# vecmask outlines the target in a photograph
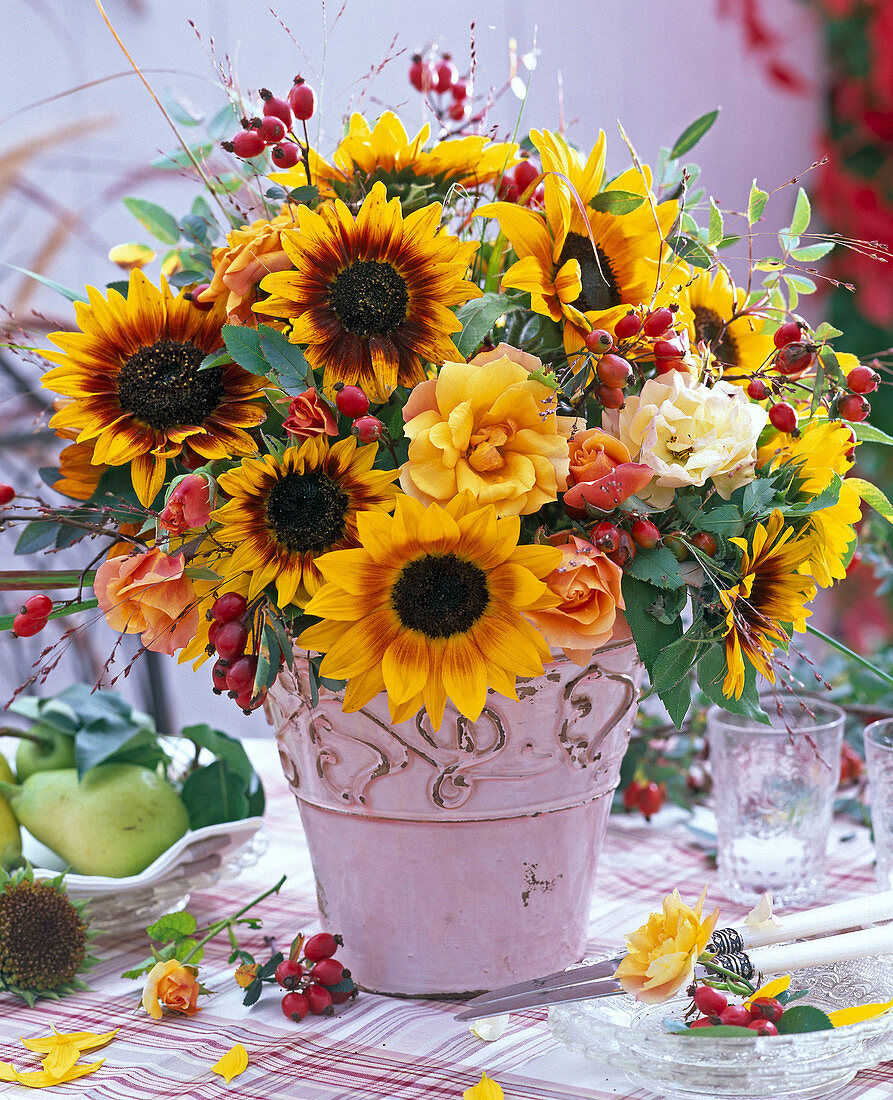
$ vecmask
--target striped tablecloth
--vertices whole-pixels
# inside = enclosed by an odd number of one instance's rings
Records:
[[[117,1039],[104,1050],[83,1056],[87,1062],[104,1055],[106,1063],[93,1075],[50,1090],[66,1095],[119,1100],[177,1097],[205,1100],[233,1095],[248,1100],[284,1097],[312,1100],[456,1100],[485,1073],[502,1085],[508,1100],[599,1100],[616,1096],[647,1100],[657,1094],[634,1089],[608,1065],[590,1061],[557,1045],[547,1028],[545,1009],[514,1014],[505,1033],[495,1042],[483,1043],[453,1018],[454,1004],[399,1000],[363,995],[333,1018],[310,1017],[295,1025],[282,1016],[276,987],[267,987],[258,1005],[246,1009],[227,962],[228,946],[211,944],[200,971],[203,983],[219,992],[203,999],[199,1015],[153,1022],[138,1008],[140,984],[119,978],[122,971],[147,954],[145,942],[135,936],[128,941],[101,939],[97,948],[104,960],[90,972],[91,991],[57,1002],[42,1001],[30,1009],[8,995],[0,995],[0,1058],[22,1069],[39,1069],[38,1057],[25,1050],[19,1039],[49,1034],[53,1026],[62,1032],[120,1030]],[[674,886],[689,901],[716,878],[677,811],[663,811],[649,824],[633,818],[612,822],[601,860],[591,922],[591,953],[616,948],[621,934],[637,926]],[[190,908],[200,920],[226,916],[285,873],[289,877],[280,894],[265,900],[257,910],[264,929],[244,936],[244,946],[262,960],[270,956],[265,933],[286,944],[297,931],[319,929],[311,869],[293,799],[285,786],[271,742],[249,742],[249,750],[264,778],[268,796],[269,849],[258,864],[239,878],[193,896]],[[826,901],[874,889],[871,852],[864,837],[845,825],[838,829]],[[875,1100],[893,1095],[893,1062],[863,1072],[834,1096]],[[237,1042],[247,1048],[248,1069],[228,1085],[210,1067]],[[708,905],[721,904],[724,920],[744,913],[724,900],[715,886],[708,894]],[[24,1086],[0,1083],[0,1094],[25,1095]]]

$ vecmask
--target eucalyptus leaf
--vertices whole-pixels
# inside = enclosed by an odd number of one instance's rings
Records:
[[[669,160],[677,159],[692,149],[711,128],[719,114],[719,107],[701,116],[687,127],[675,142],[669,154]]]
[[[808,227],[811,216],[811,207],[809,199],[805,190],[800,186],[798,193],[790,229],[791,236],[798,236],[804,232]]]

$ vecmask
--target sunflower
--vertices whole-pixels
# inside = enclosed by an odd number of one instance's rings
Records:
[[[611,328],[630,306],[662,302],[663,284],[658,288],[656,261],[667,253],[664,239],[679,211],[676,201],[661,202],[653,212],[650,201],[644,201],[636,210],[622,215],[596,211],[588,204],[602,187],[604,167],[604,137],[603,133],[585,162],[558,134],[532,131],[532,137],[547,175],[545,183],[545,207],[543,213],[503,201],[481,207],[477,214],[496,218],[518,257],[502,278],[502,287],[530,292],[532,309],[563,325],[565,350],[570,354],[580,351],[586,335],[593,327]],[[646,167],[641,174],[633,168],[617,177],[604,189],[635,193],[649,200],[651,175]]]
[[[789,637],[784,624],[791,624],[796,631],[806,630],[805,620],[811,613],[806,606],[815,596],[815,582],[798,571],[812,552],[811,540],[799,537],[791,527],[786,527],[781,511],[776,509],[765,526],[758,522],[749,545],[745,538],[733,538],[728,540],[742,548],[741,580],[735,587],[718,593],[726,612],[726,659],[728,670],[723,686],[724,695],[740,698],[745,682],[745,657],[757,671],[774,683],[774,674],[769,663],[776,645],[786,645]]]
[[[812,577],[820,587],[827,588],[846,576],[845,560],[856,537],[855,526],[861,518],[861,498],[856,489],[845,481],[841,484],[839,500],[833,506],[811,513],[801,535],[811,540],[811,554],[801,567],[801,572]]]
[[[477,245],[438,231],[442,206],[435,202],[403,219],[399,199],[387,200],[384,185],[378,182],[363,203],[356,220],[342,201],[316,212],[299,207],[300,232],[282,234],[282,243],[296,270],[269,274],[260,285],[271,296],[254,306],[255,312],[291,320],[290,341],[306,346],[306,359],[316,369],[324,369],[324,388],[329,394],[336,383],[359,385],[374,402],[384,402],[397,385],[411,386],[425,379],[424,362],[438,363],[458,357],[450,335],[463,327],[450,308],[483,293],[464,276]]]
[[[160,291],[139,271],[131,272],[127,299],[112,289],[106,299],[93,287],[88,288],[89,304],[75,303],[79,332],[55,332],[49,337],[63,352],[43,352],[45,357],[58,365],[43,375],[42,384],[72,399],[50,420],[50,426],[79,444],[93,443],[92,465],[130,466],[133,485],[140,503],[149,508],[164,482],[167,459],[179,455],[185,444],[206,459],[219,459],[256,452],[256,444],[247,430],[265,419],[260,399],[264,380],[233,364],[198,370],[204,357],[222,346],[223,303],[211,310],[198,309],[185,295],[174,296],[163,279]]]
[[[336,548],[357,546],[357,517],[369,510],[390,511],[396,491],[393,484],[398,472],[372,470],[377,449],[375,445],[358,446],[355,438],[350,436],[330,446],[327,437],[315,437],[285,451],[282,457],[267,455],[259,459],[243,459],[239,466],[219,476],[218,485],[231,499],[211,516],[220,525],[217,540],[233,550],[212,567],[227,580],[237,580],[242,573],[251,575],[247,596],[252,599],[275,580],[278,606],[303,605],[323,583],[316,565],[317,556]]]
[[[521,521],[516,517],[498,519],[492,506],[478,508],[470,493],[463,491],[445,505],[424,505],[410,497],[398,496],[393,517],[367,511],[358,517],[360,547],[323,556],[317,563],[326,583],[304,609],[324,620],[302,632],[297,644],[325,654],[320,667],[321,675],[348,680],[342,709],[355,712],[386,689],[393,723],[403,722],[425,706],[434,729],[440,728],[448,695],[460,712],[475,721],[485,704],[488,687],[516,700],[515,677],[540,675],[551,654],[545,639],[523,616],[528,611],[557,605],[558,600],[543,580],[561,561],[561,550],[548,546],[518,545]]]
[[[746,291],[734,285],[726,271],[721,268],[714,273],[705,270],[695,273],[683,263],[675,267],[670,278],[682,284],[678,299],[688,321],[688,333],[692,349],[702,342],[707,345],[713,360],[727,381],[746,384],[753,373],[765,365],[776,351],[772,336],[766,332],[766,318],[752,314],[736,315],[745,309]]]
[[[473,189],[496,180],[516,162],[517,144],[494,142],[484,136],[471,136],[438,142],[429,150],[424,149],[431,133],[428,123],[411,140],[400,120],[392,111],[385,111],[371,129],[364,116],[356,112],[351,116],[348,131],[337,146],[330,165],[311,149],[310,156],[311,174],[324,198],[336,196],[348,202],[365,194],[373,183],[381,181],[391,188],[401,184],[425,184],[429,200],[433,192],[442,197],[451,186]],[[272,179],[286,188],[295,188],[307,184],[303,164],[291,169],[270,174]]]
[[[59,456],[59,478],[54,482],[52,487],[59,492],[73,499],[83,501],[89,500],[95,492],[107,466],[93,463],[94,446],[92,442],[86,443],[73,442],[62,450]],[[76,433],[57,433],[64,438],[72,438]]]

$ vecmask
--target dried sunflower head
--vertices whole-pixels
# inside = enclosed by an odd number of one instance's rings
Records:
[[[87,951],[91,934],[83,911],[85,903],[72,901],[65,890],[63,874],[48,882],[35,880],[32,868],[27,866],[10,873],[0,870],[0,990],[15,993],[31,1004],[39,997],[58,999],[70,993],[88,988],[77,975],[96,961]]]

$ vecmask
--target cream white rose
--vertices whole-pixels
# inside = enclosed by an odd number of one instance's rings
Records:
[[[654,481],[639,495],[659,509],[670,505],[676,488],[692,485],[701,486],[711,479],[722,498],[727,499],[736,488],[753,480],[756,461],[758,437],[767,420],[767,411],[749,400],[741,388],[720,381],[708,386],[676,371],[660,378],[648,380],[638,395],[628,395],[624,409],[607,411],[603,417],[603,427],[626,445],[635,461],[651,466],[655,473]]]

